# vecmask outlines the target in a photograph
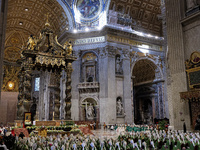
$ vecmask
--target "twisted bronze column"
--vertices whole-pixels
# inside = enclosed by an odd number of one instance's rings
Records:
[[[65,117],[66,120],[71,120],[71,96],[72,98],[71,92],[71,88],[72,90],[71,85],[71,75],[73,70],[72,68],[72,64],[70,63],[68,63],[66,70],[67,75],[66,88],[65,95],[66,93],[65,103],[66,101],[65,112],[66,112]]]
[[[54,105],[55,103],[54,107],[55,105],[54,109],[55,113],[54,118],[55,120],[59,120],[60,118],[60,76],[61,78],[60,72],[56,73],[55,72],[56,79],[56,83],[55,94],[55,98]]]

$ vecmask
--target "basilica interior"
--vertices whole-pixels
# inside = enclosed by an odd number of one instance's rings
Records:
[[[188,129],[193,130],[195,125],[196,118],[200,115],[200,82],[199,78],[200,74],[200,0],[194,0],[116,0],[0,0],[0,6],[0,75],[0,123],[9,124],[22,120],[25,112],[31,112],[32,120],[46,121],[57,120],[92,121],[109,124],[154,124],[156,120],[168,119],[171,127],[175,129],[182,129],[184,121]]]

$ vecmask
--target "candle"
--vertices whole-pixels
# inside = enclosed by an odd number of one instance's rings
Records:
[[[53,112],[53,121],[54,119],[54,110]]]

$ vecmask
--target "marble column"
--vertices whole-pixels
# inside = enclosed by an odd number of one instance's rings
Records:
[[[5,37],[6,29],[7,13],[8,0],[0,0],[0,17],[1,15],[0,20],[0,103],[1,101],[1,89],[3,81],[3,67],[4,51]]]

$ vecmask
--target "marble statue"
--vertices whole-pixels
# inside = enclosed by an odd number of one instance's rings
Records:
[[[120,99],[118,99],[117,104],[117,114],[121,114],[123,109],[122,103]]]
[[[87,109],[87,118],[93,118],[94,116],[94,109],[91,103],[90,104]]]
[[[122,73],[122,62],[119,56],[118,58],[117,56],[116,61],[116,72],[118,73]]]

